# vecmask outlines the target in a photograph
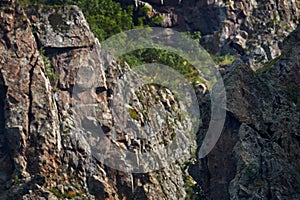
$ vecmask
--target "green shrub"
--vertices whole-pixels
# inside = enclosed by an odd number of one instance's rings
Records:
[[[142,64],[153,63],[159,63],[168,66],[172,68],[184,76],[190,83],[195,84],[199,83],[204,83],[206,82],[199,77],[199,73],[196,68],[192,65],[185,59],[178,55],[172,52],[169,52],[165,50],[149,48],[150,49],[142,49],[134,51],[120,57],[120,60],[124,61],[128,63],[130,67],[134,68]]]
[[[83,0],[79,0],[77,4],[82,10],[85,15],[88,22],[92,31],[95,35],[100,41],[104,40],[111,36],[116,34],[122,31],[131,29],[134,27],[132,17],[133,19],[133,7],[131,6],[128,7],[127,10],[122,8],[119,3],[114,2],[111,0],[95,0],[91,1]]]
[[[199,31],[193,31],[195,32],[190,33],[192,32],[185,32],[186,35],[192,39],[197,42],[199,42],[201,38],[201,32]]]
[[[20,0],[20,4],[25,7],[29,5],[77,5],[83,12],[89,24],[92,31],[99,40],[102,41],[113,35],[118,33],[124,30],[128,30],[134,28],[133,21],[133,7],[129,6],[127,9],[123,9],[120,4],[111,0],[65,0],[67,1],[61,0]]]
[[[147,13],[152,11],[152,7],[148,5],[146,5],[140,8],[141,10],[144,14],[149,14]]]
[[[46,74],[50,81],[53,87],[54,86],[55,86],[58,79],[58,78],[55,73],[54,70],[51,65],[49,58],[46,56],[45,55],[45,51],[42,47],[40,50],[40,53],[42,57],[45,69]]]
[[[184,185],[186,192],[186,200],[199,200],[204,199],[203,196],[201,188],[193,179],[189,174],[186,174],[184,178]]]
[[[235,58],[235,56],[234,55],[226,54],[227,55],[217,56],[211,55],[213,56],[211,56],[214,62],[218,65],[230,65],[234,62]]]
[[[151,25],[157,25],[161,24],[164,20],[164,16],[162,15],[157,15],[152,18],[151,19]]]
[[[266,63],[265,65],[257,70],[256,69],[256,73],[264,73],[268,71],[281,57],[282,56],[279,56],[275,58]]]
[[[133,109],[128,109],[129,114],[131,118],[135,120],[139,120],[139,114]]]

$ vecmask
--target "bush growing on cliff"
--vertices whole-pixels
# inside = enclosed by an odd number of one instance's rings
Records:
[[[111,0],[95,0],[91,1],[83,0],[79,0],[77,4],[82,10],[85,15],[90,26],[96,37],[101,41],[107,39],[107,38],[124,30],[128,30],[133,28],[133,23],[132,19],[133,7],[130,7],[126,10],[121,7],[119,3],[114,2]]]
[[[218,65],[231,65],[234,61],[235,60],[235,56],[233,55],[227,54],[225,55],[217,56],[211,55],[212,58],[214,62]]]
[[[56,81],[57,83],[58,78],[55,73],[51,65],[49,58],[46,56],[45,55],[45,51],[42,47],[42,49],[40,49],[40,53],[43,59],[45,70],[46,74],[50,81],[53,87],[54,85],[55,87]]]
[[[150,48],[148,49],[141,49],[134,51],[122,56],[119,60],[125,61],[133,68],[140,65],[148,63],[159,63],[170,67],[174,69],[181,74],[191,83],[195,85],[199,84],[200,83],[204,83],[206,82],[199,77],[199,73],[196,68],[185,59],[175,53],[166,51],[167,50],[154,49]]]

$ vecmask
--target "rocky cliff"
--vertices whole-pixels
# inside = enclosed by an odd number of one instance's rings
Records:
[[[160,149],[166,145],[177,135],[189,131],[190,120],[180,118],[182,107],[174,100],[174,96],[168,89],[149,85],[135,91],[130,89],[129,93],[132,98],[128,103],[123,95],[125,85],[138,77],[126,66],[122,67],[113,60],[108,60],[103,56],[99,42],[92,35],[81,11],[75,6],[63,7],[49,6],[27,8],[27,15],[15,1],[1,1],[1,155],[1,194],[0,199],[50,199],[65,198],[88,199],[183,199],[195,183],[185,170],[186,162],[195,155],[196,143],[176,149],[186,157],[176,158],[176,162],[168,162],[161,159]],[[130,162],[142,162],[137,158],[130,158],[121,155],[117,164],[105,165],[99,161],[110,159],[110,155],[103,154],[103,148],[110,145],[119,149],[126,149],[133,157],[137,151],[150,152],[158,156],[161,166],[155,171],[147,170],[147,166],[139,165],[141,172],[130,169]],[[153,139],[146,140],[138,134],[151,134],[149,130],[160,133]],[[162,113],[166,118],[167,122],[153,120]],[[176,142],[181,143],[185,136],[177,137]],[[102,128],[103,135],[97,133],[96,127]],[[157,109],[147,112],[154,103]],[[167,155],[173,159],[174,151]],[[107,136],[108,140],[102,140],[101,136]],[[129,113],[128,117],[122,117],[124,113]]]
[[[123,90],[140,77],[126,65],[108,57],[103,53],[100,43],[94,38],[82,13],[76,6],[58,7],[30,7],[24,12],[15,0],[2,0],[0,10],[0,173],[0,199],[199,199],[300,199],[300,184],[299,141],[300,123],[299,76],[300,60],[299,53],[300,30],[296,26],[299,15],[299,8],[296,1],[267,2],[245,1],[212,2],[192,1],[163,1],[165,7],[160,7],[161,1],[148,1],[159,9],[174,8],[178,17],[178,28],[183,20],[190,30],[200,30],[207,35],[202,41],[209,49],[212,43],[215,52],[221,52],[229,46],[240,54],[249,57],[242,57],[226,68],[223,76],[227,95],[227,115],[225,125],[218,143],[209,155],[201,159],[195,155],[196,141],[200,147],[203,130],[198,131],[198,139],[187,148],[176,148],[177,152],[167,156],[186,155],[173,162],[162,161],[160,169],[146,172],[147,166],[142,164],[144,173],[135,173],[130,168],[139,158],[129,158],[121,154],[117,163],[111,164],[104,150],[109,146],[129,152],[151,152],[162,157],[160,149],[175,139],[174,135],[185,133],[193,120],[187,116],[182,116],[182,112],[189,109],[174,99],[174,94],[166,88],[161,88],[155,85],[146,85],[138,90]],[[251,39],[258,44],[255,48],[263,49],[264,53],[278,48],[277,54],[270,53],[269,59],[280,56],[266,65],[262,70],[255,72],[243,61],[255,59],[255,52],[250,44]],[[264,23],[272,22],[274,16],[265,17],[270,9],[274,9],[280,22],[289,24],[288,28],[282,25],[271,24],[270,30],[265,28]],[[198,93],[200,108],[206,111],[210,110],[209,93]],[[146,140],[138,134],[147,135],[148,130],[159,132],[154,140]],[[203,13],[189,11],[196,8],[220,17],[202,19]],[[208,127],[210,114],[203,114],[201,121]],[[233,43],[239,39],[245,38],[247,42],[240,45]],[[224,35],[224,30],[232,31],[237,26],[235,34]],[[176,143],[183,144],[184,137],[178,137]],[[101,126],[103,134],[99,135],[96,129]],[[128,92],[129,100],[124,98],[124,91]],[[249,48],[249,55],[244,49],[243,45]],[[270,50],[262,48],[263,42]],[[154,110],[149,108],[154,105],[158,108]],[[206,22],[206,20],[217,20],[217,22]],[[265,31],[275,31],[272,35]],[[165,116],[164,121],[157,116]]]
[[[159,13],[163,15],[165,19],[159,24],[163,27],[170,27],[180,31],[192,31],[190,32],[200,31],[202,36],[201,43],[209,52],[215,55],[233,54],[238,56],[254,70],[260,68],[269,61],[281,55],[282,43],[284,39],[296,28],[300,18],[300,5],[298,0],[284,0],[280,1],[270,0],[243,0],[239,1],[231,0],[197,0],[193,1],[185,0],[146,0],[144,1],[131,1],[136,2],[137,7],[143,7],[145,2],[150,6],[154,13]],[[129,3],[130,1],[125,1],[119,0],[122,4]]]
[[[299,199],[299,127],[299,122],[300,118],[299,109],[299,96],[300,92],[299,87],[299,41],[300,31],[299,27],[283,41],[282,55],[268,66],[255,73],[244,63],[240,60],[235,61],[227,70],[224,76],[224,83],[226,88],[227,102],[227,117],[224,130],[216,146],[213,150],[206,158],[202,159],[193,167],[191,167],[191,173],[198,182],[202,185],[205,195],[208,199],[251,199]]]

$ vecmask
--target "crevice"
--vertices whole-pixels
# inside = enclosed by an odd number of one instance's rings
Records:
[[[13,52],[14,50],[12,47],[11,42],[7,34],[9,33],[7,31],[3,36],[4,41],[7,48],[8,49],[12,49]]]
[[[41,42],[39,38],[36,33],[33,33],[33,35],[35,39],[35,41],[37,45],[37,46],[39,50],[42,46]]]
[[[74,85],[70,85],[68,88],[62,87],[60,83],[58,82],[57,87],[59,90],[59,91],[63,92],[67,92],[71,95],[69,96],[73,96],[73,91]]]
[[[256,132],[264,139],[270,139],[270,136],[267,131],[261,130],[259,130],[259,129],[254,126],[256,125],[251,124],[247,124],[248,126]]]
[[[58,47],[40,46],[44,48],[45,52],[45,54],[50,56],[55,55],[61,54],[69,52],[73,50],[80,49],[88,48],[92,48],[94,47],[93,43],[92,45],[74,46],[76,47],[72,46]]]
[[[38,48],[39,49],[43,48],[45,51],[45,55],[49,56],[52,55],[56,55],[66,53],[73,50],[80,49],[88,48],[91,49],[94,47],[94,44],[89,45],[75,46],[70,46],[58,47],[44,46],[36,33],[33,34]]]
[[[0,193],[2,193],[5,189],[6,191],[6,182],[14,171],[14,166],[10,148],[6,137],[4,133],[5,133],[5,129],[6,101],[7,94],[8,88],[5,84],[3,76],[0,70],[0,178]]]
[[[196,181],[200,184],[206,197],[210,199],[218,199],[218,197],[222,196],[222,199],[230,199],[229,190],[229,185],[231,180],[235,177],[236,171],[236,160],[234,156],[233,149],[235,145],[238,140],[238,131],[241,124],[239,120],[235,118],[233,114],[227,111],[226,115],[226,119],[223,131],[217,143],[211,152],[204,158],[198,161],[189,171],[189,172],[194,179]]]
[[[267,56],[267,60],[269,61],[273,59],[271,54],[269,46],[263,45],[261,45],[265,52]]]
[[[32,93],[33,77],[35,67],[37,64],[38,63],[38,59],[37,58],[34,64],[29,71],[29,95],[28,93],[29,100],[28,117],[28,134],[30,137],[30,124],[33,120],[34,116],[32,112],[32,108],[33,98]],[[35,59],[34,58],[34,55],[33,54],[31,60]]]
[[[98,94],[98,95],[105,91],[106,91],[106,87],[97,87],[95,90],[96,94]]]
[[[4,85],[4,81],[2,81],[3,79],[2,73],[0,71],[0,135],[3,135],[4,134],[5,124],[5,102],[6,98],[7,90],[8,89],[6,85]]]
[[[31,134],[31,125],[34,119],[34,116],[32,112],[33,97],[32,93],[33,79],[34,69],[38,62],[38,60],[37,58],[33,65],[31,65],[31,69],[29,71],[29,92],[28,96],[29,100],[28,114],[27,112],[28,118],[28,122],[27,126],[28,134],[27,132],[28,137],[29,145],[27,149],[26,150],[26,157],[28,157],[28,163],[30,163],[31,164],[26,166],[26,172],[27,170],[30,174],[32,171],[33,165],[35,165],[34,160],[34,156],[30,154],[33,154],[33,152],[30,152],[29,149],[35,148],[35,136]],[[35,58],[34,53],[31,58],[31,60],[32,62]]]
[[[103,125],[101,127],[103,132],[105,133],[109,133],[111,131],[110,127]]]
[[[0,74],[0,134],[1,136],[4,132],[5,126],[5,101],[7,92],[7,88],[8,89],[6,85],[4,85],[4,81],[1,71]]]

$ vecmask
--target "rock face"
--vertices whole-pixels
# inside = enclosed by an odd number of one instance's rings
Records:
[[[30,189],[32,185],[48,181],[50,171],[53,179],[57,174],[57,166],[58,154],[61,148],[61,140],[59,130],[59,122],[49,80],[45,75],[45,71],[42,58],[40,57],[30,26],[30,22],[25,16],[23,11],[12,1],[1,1],[1,94],[2,98],[1,113],[2,117],[1,138],[1,199],[19,198]],[[14,192],[5,193],[7,188]]]
[[[186,137],[184,136],[191,125],[189,118],[182,119],[180,110],[184,108],[175,100],[173,95],[168,89],[150,85],[134,90],[128,90],[130,98],[128,103],[123,95],[125,85],[139,77],[126,66],[122,67],[113,60],[107,60],[101,50],[100,44],[93,36],[81,11],[76,6],[62,7],[29,7],[26,13],[13,1],[1,1],[1,54],[0,77],[1,101],[0,154],[1,158],[0,171],[0,199],[49,199],[66,198],[89,199],[184,199],[195,183],[185,170],[187,163],[195,151],[196,143],[176,148],[177,155],[185,155],[177,158],[171,154],[162,155],[160,149],[167,145],[178,134],[176,143],[181,144]],[[161,166],[155,171],[147,171],[147,166],[140,165],[143,170],[138,174],[125,168],[134,162],[140,162],[139,158],[120,157],[118,165],[103,165],[103,159],[111,159],[100,151],[109,144],[93,144],[99,139],[127,152],[145,152],[152,151],[154,155],[167,157],[166,161],[159,159]],[[95,129],[102,126],[103,135],[110,139],[103,140]],[[156,132],[155,138],[147,140],[144,136]],[[157,116],[164,116],[165,119],[156,120]],[[150,110],[154,104],[158,109]],[[129,113],[126,117],[122,117],[122,113]],[[82,110],[80,106],[86,106]]]
[[[218,143],[212,152],[198,163],[192,171],[197,181],[202,184],[204,192],[208,199],[217,199],[221,196],[225,199],[284,199],[288,198],[295,199],[299,198],[299,147],[300,114],[299,105],[299,71],[300,65],[298,57],[299,53],[299,28],[297,28],[288,38],[284,43],[283,52],[289,51],[265,72],[254,73],[251,69],[242,62],[238,60],[228,70],[224,77],[225,84],[227,92],[227,107],[228,113],[225,128]]]
[[[281,0],[283,1],[267,0],[259,1],[253,0],[249,1],[245,0],[240,1],[236,0],[219,0],[179,1],[175,0],[165,1],[158,1],[144,0],[152,5],[155,10],[163,14],[164,18],[163,27],[170,27],[180,31],[200,31],[202,36],[201,43],[210,53],[217,55],[223,55],[228,53],[237,55],[243,59],[245,63],[249,65],[255,70],[261,67],[269,61],[281,55],[281,46],[284,39],[296,28],[300,18],[300,3],[296,0]]]
[[[0,199],[200,199],[300,199],[299,132],[300,128],[299,53],[300,30],[296,25],[299,15],[298,1],[225,1],[148,1],[160,12],[167,7],[170,19],[168,26],[176,26],[180,29],[185,26],[194,31],[200,30],[205,35],[202,42],[214,51],[220,53],[229,47],[243,56],[223,72],[227,95],[227,118],[221,137],[215,147],[209,155],[202,159],[197,158],[195,151],[196,140],[188,147],[179,145],[171,154],[161,154],[161,150],[174,140],[178,144],[184,144],[186,133],[193,121],[185,112],[189,106],[180,104],[169,89],[149,84],[134,90],[134,81],[143,79],[125,64],[110,58],[103,52],[100,44],[90,31],[84,16],[76,6],[60,7],[31,7],[26,10],[26,14],[14,0],[2,0],[0,10]],[[142,162],[138,157],[129,158],[120,153],[126,151],[134,155],[138,152],[153,152],[159,156],[170,158],[161,161],[161,166],[158,170],[141,173],[133,173],[132,164]],[[255,73],[244,63],[255,59],[256,47],[271,60],[265,67]],[[210,100],[208,93],[199,94],[199,107],[204,110],[201,120],[206,128],[209,122]],[[106,148],[117,149],[118,162],[110,163],[110,154],[103,152]],[[200,147],[203,130],[199,130],[197,142]],[[257,45],[251,46],[251,38],[256,40]],[[158,133],[154,139],[149,138],[153,132]],[[272,10],[276,10],[275,15],[265,14]],[[265,24],[272,23],[270,29],[265,29]],[[102,136],[97,131],[99,125],[102,129]],[[140,165],[145,172],[148,165]],[[182,136],[174,139],[174,135]],[[179,159],[175,155],[183,155]],[[276,30],[277,34],[269,33]]]

